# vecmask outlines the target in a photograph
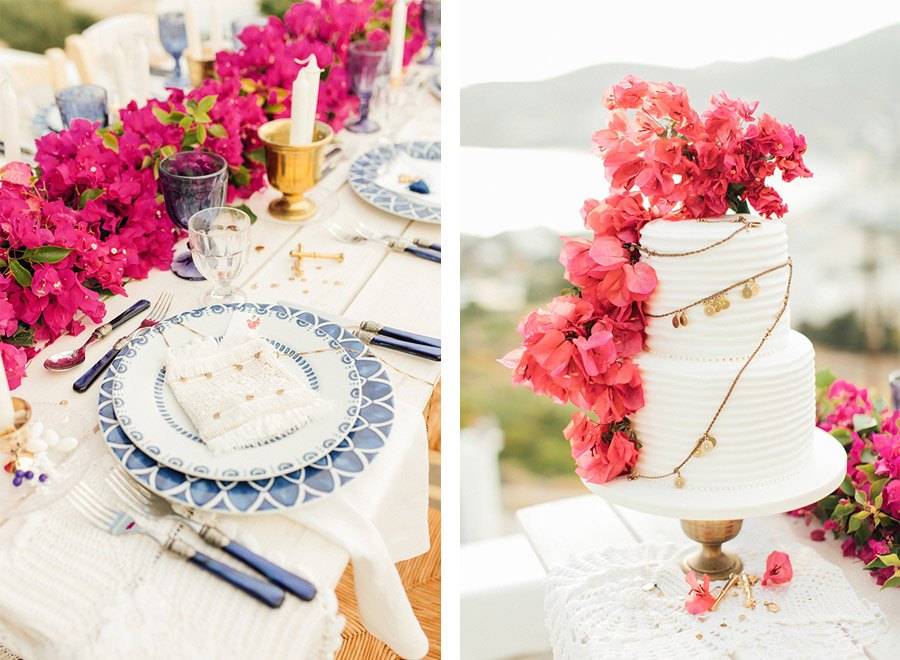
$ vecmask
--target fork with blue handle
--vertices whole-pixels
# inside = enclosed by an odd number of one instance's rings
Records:
[[[364,343],[396,350],[435,361],[441,361],[441,343],[440,339],[430,337],[402,330],[371,321],[362,321],[356,334]]]
[[[153,518],[168,518],[187,525],[211,546],[219,548],[236,559],[260,573],[272,583],[305,601],[311,601],[316,596],[316,588],[308,581],[258,555],[230,538],[214,526],[192,520],[188,509],[172,503],[146,489],[117,469],[110,473],[107,482],[111,488],[127,506]]]
[[[285,599],[285,593],[280,587],[246,574],[201,553],[185,542],[171,536],[166,538],[140,524],[138,520],[125,511],[116,509],[106,505],[98,495],[82,482],[70,494],[70,502],[90,523],[112,535],[140,534],[149,537],[164,549],[203,569],[234,586],[271,608],[279,608]]]

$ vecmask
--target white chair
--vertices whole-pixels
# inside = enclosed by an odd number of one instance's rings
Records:
[[[45,56],[29,52],[6,48],[0,48],[0,82],[9,81],[19,100],[20,108],[20,117],[23,121],[28,120],[33,116],[39,107],[53,102],[53,91],[51,74],[49,62]]]

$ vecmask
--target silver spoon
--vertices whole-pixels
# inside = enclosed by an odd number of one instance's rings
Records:
[[[43,365],[47,370],[62,371],[71,369],[85,362],[85,351],[88,346],[109,334],[112,330],[126,322],[147,309],[151,305],[147,299],[140,300],[110,321],[96,328],[81,347],[75,350],[60,352],[46,359]]]

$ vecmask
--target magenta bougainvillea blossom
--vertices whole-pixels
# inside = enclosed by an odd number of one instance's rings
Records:
[[[842,544],[843,555],[860,559],[879,584],[888,587],[900,587],[900,454],[900,431],[898,427],[900,412],[872,402],[866,388],[860,388],[845,380],[837,380],[828,370],[817,374],[817,425],[830,433],[842,443],[847,453],[847,474],[839,489],[818,502],[790,513],[805,518],[808,524],[818,518],[824,526],[811,531],[811,538],[816,541],[824,541],[829,530],[835,539],[846,536]]]
[[[36,142],[35,169],[24,163],[9,163],[0,170],[0,354],[11,388],[20,385],[27,361],[44,345],[65,333],[78,334],[86,321],[101,322],[105,313],[102,294],[123,294],[126,280],[146,278],[153,269],[168,269],[180,234],[168,217],[156,180],[160,160],[182,149],[206,149],[226,159],[229,171],[228,202],[247,197],[266,186],[264,156],[257,130],[267,119],[289,115],[291,84],[300,66],[293,60],[315,54],[324,70],[319,98],[319,116],[338,130],[358,102],[350,95],[345,66],[349,41],[357,39],[387,40],[392,3],[382,1],[324,0],[319,4],[304,2],[293,5],[282,20],[272,17],[265,28],[247,27],[240,37],[246,47],[234,53],[218,53],[217,74],[189,92],[171,89],[165,99],[152,99],[143,106],[131,101],[104,130],[84,120],[75,120],[67,130],[46,135]],[[419,3],[409,5],[405,63],[424,45]]]
[[[265,26],[247,26],[238,36],[244,47],[235,52],[222,51],[216,55],[216,72],[221,79],[239,79],[246,90],[256,92],[265,100],[264,109],[270,118],[289,117],[291,108],[290,90],[301,66],[296,60],[305,61],[313,54],[323,71],[319,91],[317,111],[318,118],[337,130],[358,110],[358,99],[351,94],[346,62],[349,44],[353,41],[367,38],[374,42],[388,42],[393,0],[323,0],[320,4],[305,2],[292,5],[281,19],[271,16]],[[407,8],[407,32],[404,50],[404,65],[408,64],[425,43],[420,2],[410,2]]]
[[[804,164],[805,138],[768,115],[754,116],[758,104],[732,99],[723,93],[712,98],[710,106],[701,116],[691,106],[685,89],[670,83],[653,83],[629,75],[604,93],[604,105],[611,111],[609,124],[591,137],[595,151],[602,159],[611,190],[604,200],[588,199],[580,212],[590,238],[564,238],[560,259],[572,288],[526,318],[517,327],[524,343],[500,361],[512,369],[512,380],[560,403],[571,403],[596,415],[596,421],[578,412],[563,434],[571,445],[579,476],[601,484],[632,470],[637,460],[639,444],[631,431],[628,416],[644,407],[640,372],[633,358],[642,349],[645,325],[643,305],[657,289],[656,272],[639,258],[640,229],[652,219],[680,220],[722,215],[728,211],[749,212],[750,205],[763,216],[781,216],[788,210],[766,179],[779,170],[784,181],[812,175]]]

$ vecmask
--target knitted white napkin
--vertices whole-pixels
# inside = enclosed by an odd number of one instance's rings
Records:
[[[257,335],[258,320],[249,315],[236,312],[222,341],[209,337],[180,347],[171,347],[166,350],[166,381],[176,399],[198,430],[198,435],[215,455],[263,444],[319,418],[330,409],[330,405],[305,383],[297,379],[282,366],[279,354],[269,342]]]
[[[394,157],[379,174],[374,183],[400,195],[412,201],[431,206],[441,206],[441,190],[440,161],[431,161],[423,159],[415,158],[401,151],[397,151]],[[430,189],[429,194],[420,194],[409,190],[409,183],[400,181],[400,176],[417,176],[424,180]]]

